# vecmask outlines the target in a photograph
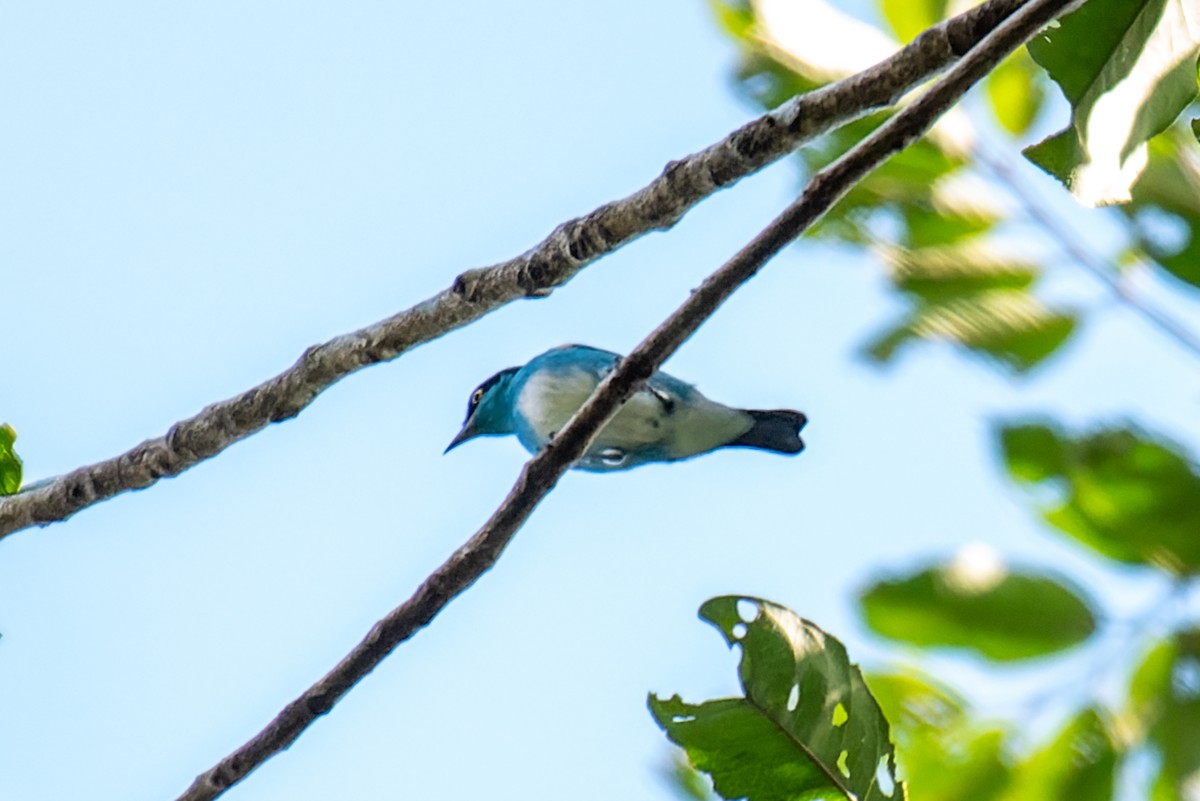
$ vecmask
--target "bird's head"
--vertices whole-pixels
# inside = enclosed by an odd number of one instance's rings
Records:
[[[460,431],[454,438],[446,449],[446,453],[464,442],[479,436],[508,434],[513,432],[511,417],[512,405],[509,388],[512,379],[519,369],[514,367],[502,371],[494,375],[478,386],[471,394],[464,423]]]

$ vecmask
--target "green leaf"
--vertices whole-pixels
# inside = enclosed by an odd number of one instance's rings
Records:
[[[876,361],[889,361],[905,345],[922,339],[954,342],[1016,373],[1030,370],[1056,351],[1073,331],[1077,321],[1069,311],[1046,308],[1025,291],[1036,277],[1036,269],[1023,261],[993,257],[979,241],[1001,219],[1001,205],[990,185],[964,181],[973,137],[966,116],[947,115],[931,133],[895,155],[853,188],[809,230],[809,236],[874,247],[887,240],[916,253],[907,257],[905,275],[895,277],[897,287],[914,298],[913,312],[875,336],[866,346],[866,355]],[[748,36],[740,40],[744,55],[738,78],[740,88],[757,103],[772,108],[801,91],[806,91],[844,73],[847,49],[814,44],[812,31],[789,38],[794,29],[767,15],[764,4],[750,4],[756,15]],[[824,168],[890,118],[891,112],[879,112],[853,121],[802,148],[799,153],[807,175]],[[825,2],[804,5],[808,16],[831,14],[831,29],[822,26],[817,37],[831,42],[886,39],[880,32],[829,8]],[[944,0],[919,0],[915,2],[891,2],[884,8],[895,28],[923,26],[946,12]]]
[[[709,0],[709,5],[714,15],[724,30],[736,40],[742,40],[748,37],[753,26],[754,14],[748,2],[741,0]]]
[[[901,42],[908,42],[925,30],[941,21],[946,15],[947,0],[880,0],[880,9],[889,25]]]
[[[1014,52],[985,78],[985,88],[993,113],[1002,126],[1011,134],[1018,135],[1026,132],[1035,118],[1044,100],[1044,93],[1036,67],[1025,50]]]
[[[1002,444],[1010,474],[1015,478],[1030,483],[1045,481],[1063,474],[1067,469],[1068,448],[1053,429],[1041,425],[1016,425],[1003,428],[1001,432]]]
[[[1015,780],[1004,797],[1008,801],[1057,801],[1074,798],[1090,801],[1108,801],[1112,798],[1118,757],[1117,746],[1104,719],[1098,710],[1089,708],[1082,711],[1069,721],[1053,740],[1019,765],[1013,772]]]
[[[739,674],[745,696],[691,704],[675,696],[667,700],[651,694],[648,702],[652,713],[671,740],[685,749],[693,765],[711,776],[716,790],[723,798],[757,801],[844,797],[864,801],[904,797],[903,785],[895,780],[895,765],[888,725],[856,666],[851,664],[840,641],[787,609],[762,599],[728,596],[711,599],[701,607],[700,615],[719,629],[729,644],[743,646]]]
[[[1171,639],[1152,648],[1134,674],[1130,688],[1130,714],[1140,733],[1145,733],[1161,758],[1160,772],[1154,784],[1153,799],[1188,799],[1194,794],[1195,777],[1200,768],[1200,629],[1189,629],[1175,634]]]
[[[735,73],[738,91],[750,102],[764,109],[774,109],[794,96],[810,91],[820,85],[818,82],[805,78],[751,47],[744,51]]]
[[[1017,372],[1029,370],[1057,350],[1074,329],[1075,321],[1068,313],[1048,310],[1028,291],[1040,272],[1036,266],[999,252],[982,240],[973,238],[942,246],[913,249],[880,248],[895,286],[913,297],[914,305],[908,318],[890,327],[867,345],[867,355],[878,361],[890,360],[901,346],[916,340],[952,342],[989,357]]]
[[[1153,644],[1147,651],[1131,675],[1126,707],[1121,716],[1123,727],[1130,733],[1129,738],[1132,742],[1144,739],[1160,717],[1164,706],[1169,700],[1170,679],[1178,650],[1178,642],[1173,637]]]
[[[21,487],[23,465],[13,446],[17,436],[16,432],[10,424],[0,424],[0,495],[8,495],[15,494]]]
[[[897,239],[903,245],[941,244],[985,230],[995,223],[998,213],[979,202],[980,191],[976,190],[970,204],[961,197],[950,197],[939,180],[958,170],[966,162],[966,118],[960,115],[944,121],[928,136],[891,158],[855,187],[809,231],[811,235],[859,243],[873,240],[867,228],[870,219],[881,211],[898,212],[909,226]],[[889,39],[877,30],[823,2],[806,3],[805,13],[821,22],[819,41],[788,41],[783,32],[771,32],[771,19],[754,19],[751,35],[739,40],[744,52],[736,77],[741,92],[762,108],[773,108],[799,93],[808,91],[855,70],[847,70],[849,54],[861,54],[865,39],[868,51],[882,48],[883,55],[895,50]],[[823,168],[889,118],[890,113],[879,113],[851,122],[799,151],[807,174]],[[868,55],[856,68],[865,68],[876,60]],[[847,42],[845,47],[829,46],[836,42]]]
[[[1200,287],[1200,166],[1194,157],[1195,145],[1182,130],[1173,129],[1150,142],[1148,166],[1132,190],[1133,203],[1121,209],[1134,221],[1140,245],[1145,254],[1178,279],[1194,287]],[[1161,227],[1169,223],[1180,236],[1162,238],[1154,229]],[[1147,227],[1146,222],[1158,223]]]
[[[972,294],[948,300],[918,304],[908,318],[878,335],[866,345],[866,356],[882,363],[892,359],[901,346],[918,340],[951,342],[963,346],[1016,372],[1026,372],[1041,363],[1061,346],[1074,330],[1077,321],[1071,314],[1046,308],[1027,291],[994,290]]]
[[[1129,188],[1145,166],[1145,142],[1168,127],[1197,95],[1197,56],[1200,51],[1200,16],[1191,0],[1091,0],[1029,43],[1029,52],[1059,85],[1072,107],[1072,122],[1065,130],[1024,151],[1030,160],[1062,181],[1082,202],[1095,206],[1129,201]]]
[[[912,798],[924,801],[989,801],[998,797],[1010,780],[1004,746],[1005,734],[1001,729],[980,726],[971,719],[961,698],[948,689],[925,677],[910,672],[867,676],[867,682],[889,721],[905,786]]]
[[[1035,266],[1008,258],[976,240],[947,246],[912,249],[889,248],[882,251],[893,283],[898,289],[912,294],[925,301],[942,301],[991,290],[1008,290],[1027,289],[1036,279],[1040,270]]]
[[[1053,526],[1100,553],[1121,562],[1155,566],[1175,574],[1192,574],[1200,570],[1200,474],[1182,450],[1164,439],[1132,427],[1108,428],[1074,437],[1044,422],[1003,425],[999,431],[1001,449],[1010,474],[1019,482],[1030,485],[1047,485],[1058,493],[1058,500],[1043,505],[1043,518]]]
[[[1062,581],[1046,575],[1012,572],[994,560],[965,559],[925,569],[917,573],[878,581],[862,593],[860,603],[867,624],[880,635],[926,647],[941,646],[971,649],[992,660],[1005,661],[1048,655],[1078,644],[1094,633],[1096,622],[1088,601]]]
[[[901,231],[901,241],[909,247],[917,249],[950,245],[970,239],[991,229],[997,221],[997,215],[990,207],[944,191],[942,184],[935,184],[926,201],[900,203],[896,208],[907,230]]]
[[[709,782],[706,777],[694,768],[679,751],[665,772],[668,785],[681,800],[688,801],[708,801],[716,797],[711,791]]]

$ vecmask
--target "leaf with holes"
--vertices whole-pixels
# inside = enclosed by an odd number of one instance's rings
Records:
[[[743,647],[739,673],[745,696],[690,704],[675,696],[667,700],[651,694],[649,701],[651,712],[672,741],[684,748],[695,767],[711,775],[715,789],[723,798],[768,801],[834,796],[869,801],[905,798],[903,785],[895,779],[895,760],[887,721],[840,641],[790,610],[761,599],[727,596],[712,599],[701,606],[700,615],[721,631],[729,644]]]
[[[997,562],[975,564],[963,558],[912,574],[876,582],[860,595],[861,608],[868,626],[884,636],[922,646],[944,646],[971,649],[992,660],[1008,661],[1048,655],[1079,644],[1093,633],[1097,624],[1089,604],[1079,593],[1052,576],[1014,572]]]
[[[1095,205],[1129,202],[1129,189],[1145,165],[1147,140],[1166,129],[1197,96],[1197,57],[1200,52],[1200,9],[1193,0],[1090,0],[1030,43],[1027,49],[1059,85],[1073,109],[1069,127],[1024,152],[1031,161],[1063,182],[1084,204]]]
[[[6,423],[0,425],[0,495],[11,495],[18,491],[22,482],[22,462],[16,453],[13,446],[17,435],[12,426]]]
[[[1200,573],[1200,472],[1179,446],[1131,426],[1106,428],[1074,437],[1050,423],[1005,424],[998,430],[1001,450],[1011,476],[1017,481],[1055,492],[1055,500],[1043,505],[1042,515],[1048,523],[1103,555],[1122,562],[1154,566],[1178,575]]]

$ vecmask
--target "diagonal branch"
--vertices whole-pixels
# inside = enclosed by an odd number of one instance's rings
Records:
[[[699,201],[774,162],[811,139],[870,111],[893,104],[906,92],[952,63],[1022,5],[1022,0],[991,0],[927,31],[891,57],[858,74],[792,100],[697,153],[668,164],[662,174],[639,191],[558,226],[546,239],[524,254],[491,267],[465,271],[443,292],[387,319],[308,349],[290,369],[234,397],[212,404],[194,416],[174,424],[165,435],[149,440],[118,456],[36,484],[16,495],[0,499],[0,538],[28,527],[62,521],[84,508],[124,492],[149,487],[162,478],[175,476],[267,426],[296,416],[324,390],[362,367],[395,359],[404,352],[468,324],[515,299],[546,296],[592,262],[648,232],[669,229]]]
[[[492,566],[512,537],[567,469],[581,457],[600,428],[639,385],[655,371],[735,291],[841,198],[852,186],[891,155],[915,141],[982,76],[1049,21],[1080,0],[1032,0],[987,37],[923,95],[844,155],[812,178],[801,197],[699,287],[602,382],[591,397],[549,445],[526,464],[507,498],[478,532],[420,585],[412,596],[375,625],[364,640],[330,672],[282,710],[268,726],[211,769],[200,776],[177,801],[211,801],[292,742],[398,646],[430,622],[441,609]]]

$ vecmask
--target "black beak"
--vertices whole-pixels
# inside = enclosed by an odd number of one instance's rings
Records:
[[[474,437],[475,433],[468,422],[453,439],[444,451],[443,454],[449,453],[453,449],[464,442]]]

